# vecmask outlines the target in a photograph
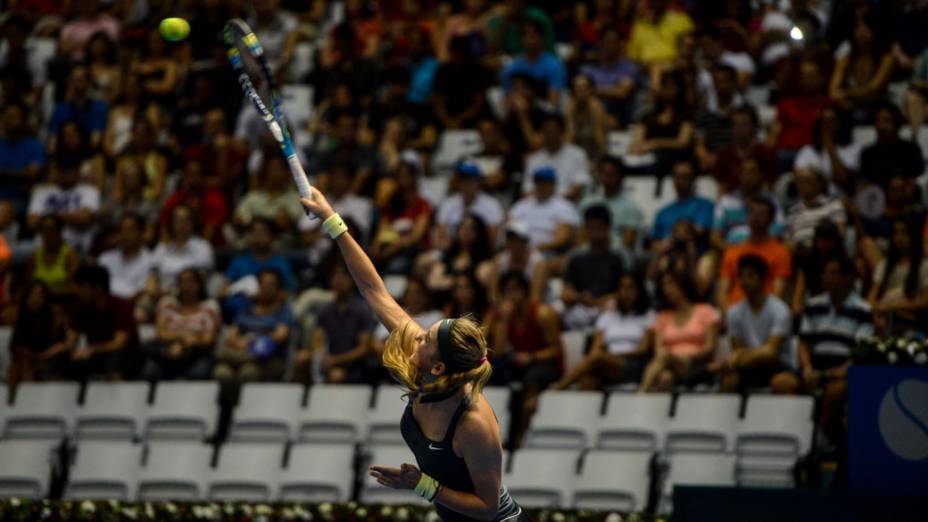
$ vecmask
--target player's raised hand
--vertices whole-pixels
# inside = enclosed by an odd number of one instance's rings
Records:
[[[323,194],[316,187],[310,187],[311,198],[301,198],[301,202],[305,210],[309,213],[323,220],[326,219],[335,213],[331,206]]]

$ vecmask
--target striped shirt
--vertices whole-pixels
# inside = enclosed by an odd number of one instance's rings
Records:
[[[796,203],[790,210],[787,216],[787,227],[786,232],[787,238],[797,245],[811,248],[815,233],[815,228],[820,222],[830,221],[840,226],[844,225],[847,220],[844,207],[840,200],[821,195],[813,203],[808,205],[802,202]]]
[[[739,244],[745,241],[751,235],[747,220],[748,216],[748,202],[741,194],[740,189],[724,195],[716,205],[713,223],[713,229],[719,231],[725,241],[730,244]],[[770,235],[776,237],[782,237],[784,229],[784,216],[778,200],[768,193],[764,192],[759,195],[774,204],[775,210],[774,220],[771,224],[769,231]]]
[[[834,308],[829,294],[825,293],[812,297],[807,301],[800,325],[800,338],[811,346],[813,356],[849,357],[852,349],[860,339],[873,335],[874,331],[872,312],[869,304],[853,291],[838,309]]]

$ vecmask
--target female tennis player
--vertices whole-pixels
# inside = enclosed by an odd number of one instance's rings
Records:
[[[397,489],[409,489],[436,505],[437,513],[446,521],[468,521],[475,520],[515,522],[529,519],[501,483],[502,449],[496,416],[481,392],[492,371],[487,358],[487,343],[478,325],[468,317],[440,320],[426,331],[419,327],[391,296],[367,255],[347,231],[345,223],[316,188],[311,188],[312,199],[302,198],[305,209],[323,220],[323,228],[336,242],[359,290],[390,333],[383,355],[384,364],[394,378],[408,390],[409,403],[401,420],[401,430],[405,441],[416,457],[418,467],[404,462],[399,468],[374,465],[368,471],[380,484]]]

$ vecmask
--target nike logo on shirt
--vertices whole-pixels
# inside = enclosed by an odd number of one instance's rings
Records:
[[[434,446],[430,443],[429,442],[428,449],[435,451],[439,451],[443,450],[443,448]]]

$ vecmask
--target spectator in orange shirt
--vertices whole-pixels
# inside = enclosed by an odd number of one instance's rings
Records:
[[[748,207],[748,224],[750,231],[750,236],[745,242],[728,247],[723,254],[717,297],[718,304],[722,310],[742,299],[744,295],[738,276],[738,262],[741,257],[749,254],[761,257],[769,267],[765,284],[766,291],[784,299],[787,284],[792,272],[792,264],[790,252],[783,243],[769,234],[769,229],[775,214],[775,208],[772,202],[765,198],[760,197],[750,200]]]

